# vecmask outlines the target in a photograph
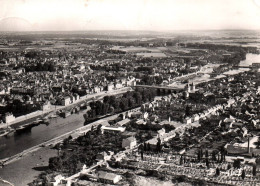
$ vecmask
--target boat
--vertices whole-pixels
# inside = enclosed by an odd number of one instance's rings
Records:
[[[64,111],[60,113],[60,116],[64,118],[65,118],[71,115],[71,112],[67,111]]]
[[[20,126],[15,129],[16,133],[19,133],[27,130],[31,130],[32,127],[37,126],[41,123],[35,122],[31,122],[33,123],[30,123],[23,125]]]
[[[20,126],[15,129],[16,133],[18,133],[22,132],[27,128],[23,126]]]
[[[44,124],[49,125],[49,120],[47,119],[42,119],[41,121],[40,119],[40,124]]]
[[[9,133],[8,130],[1,130],[0,133],[0,137],[2,137],[8,134]]]
[[[6,137],[9,137],[13,135],[15,131],[16,130],[10,127],[9,130],[8,135],[7,133]]]
[[[9,127],[6,128],[0,131],[0,137],[11,135],[12,135],[15,130],[13,128]]]
[[[51,118],[55,118],[59,117],[55,114],[54,114],[49,117]]]

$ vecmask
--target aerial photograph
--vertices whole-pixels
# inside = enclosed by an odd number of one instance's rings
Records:
[[[260,186],[260,0],[0,0],[0,186],[167,186]]]

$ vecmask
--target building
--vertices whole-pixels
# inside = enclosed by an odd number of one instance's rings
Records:
[[[50,106],[51,106],[49,101],[44,103],[41,105],[41,110],[44,111],[50,110]]]
[[[163,128],[157,131],[157,137],[160,137],[158,138],[162,137],[165,133],[165,129]]]
[[[192,119],[188,117],[184,119],[184,123],[188,124],[192,123]]]
[[[50,185],[52,186],[56,186],[61,185],[62,181],[63,180],[66,178],[61,175],[55,175],[57,176],[53,176],[50,181]]]
[[[101,182],[111,184],[115,184],[117,183],[122,179],[121,176],[113,173],[103,172],[105,171],[100,171],[96,174],[98,175],[98,180]]]
[[[71,102],[71,100],[69,96],[65,97],[62,99],[62,106],[66,106],[70,104]]]
[[[97,154],[96,158],[98,161],[101,160],[105,160],[106,161],[111,159],[112,155],[114,155],[114,152],[110,151],[108,152],[102,152],[98,154]]]
[[[112,84],[108,84],[107,87],[107,91],[112,91],[114,89],[114,85]]]
[[[122,148],[130,148],[131,149],[135,147],[137,143],[136,138],[134,137],[129,137],[125,139],[123,139],[122,144]]]
[[[111,131],[120,132],[124,132],[125,131],[125,127],[121,127],[107,126],[103,126],[102,125],[101,130],[103,134],[106,130],[108,132]]]
[[[16,120],[15,119],[15,118],[12,113],[6,113],[4,117],[4,122],[6,123],[10,123]]]

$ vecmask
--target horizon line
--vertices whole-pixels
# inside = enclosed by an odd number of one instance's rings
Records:
[[[119,31],[136,32],[140,31],[141,32],[172,32],[189,31],[194,31],[192,32],[201,31],[260,31],[260,29],[180,29],[164,30],[160,30],[138,29],[128,29],[130,30],[124,29],[91,29],[87,30],[16,30],[18,31],[12,30],[0,30],[0,32],[14,33],[15,32],[85,32],[106,31],[115,31],[113,32]]]

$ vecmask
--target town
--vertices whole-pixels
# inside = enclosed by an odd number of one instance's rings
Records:
[[[54,142],[48,143],[46,138],[37,144],[37,148],[49,147],[56,152],[56,156],[48,158],[48,168],[29,184],[33,185],[95,185],[110,184],[129,185],[144,182],[150,185],[186,183],[202,185],[211,184],[238,185],[260,185],[260,133],[259,104],[260,98],[259,61],[251,61],[251,65],[243,64],[248,55],[259,55],[258,47],[214,43],[199,43],[196,38],[160,39],[128,41],[85,39],[81,36],[71,39],[65,35],[46,34],[41,41],[23,35],[13,38],[9,35],[0,39],[0,63],[1,67],[0,78],[0,133],[2,140],[29,133],[38,127],[50,127],[56,124],[52,121],[62,118],[66,121],[78,113],[83,113],[82,131],[75,128],[76,132],[63,136]],[[13,158],[5,157],[0,161],[3,169],[26,154],[23,149]]]

